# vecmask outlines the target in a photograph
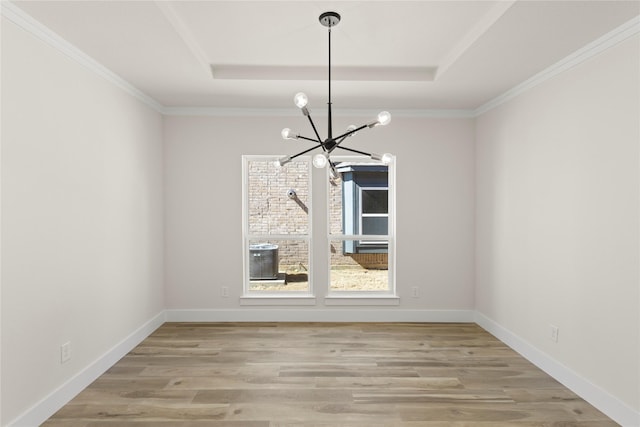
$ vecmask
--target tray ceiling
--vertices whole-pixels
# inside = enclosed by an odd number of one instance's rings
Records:
[[[336,109],[473,110],[634,18],[640,13],[640,2],[630,1],[297,1],[13,1],[14,5],[165,107],[262,108],[291,109],[293,94],[302,90],[309,95],[311,107],[324,108],[327,95],[328,32],[318,21],[318,16],[329,9],[340,13],[343,20],[332,30],[333,102]]]

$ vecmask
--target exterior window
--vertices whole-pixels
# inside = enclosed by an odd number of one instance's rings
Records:
[[[244,258],[244,295],[299,294],[310,294],[310,223],[311,207],[310,184],[310,163],[308,159],[303,159],[293,162],[282,168],[275,166],[275,158],[264,156],[243,156],[243,205],[244,222],[243,226]]]
[[[362,235],[386,235],[388,232],[388,188],[360,188],[359,220],[360,218],[359,228]],[[379,252],[386,252],[387,248],[386,242],[378,240],[359,240],[359,248],[363,249],[368,247],[370,249],[374,247],[384,249]]]

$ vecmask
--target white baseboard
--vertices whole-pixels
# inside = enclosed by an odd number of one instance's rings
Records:
[[[10,427],[31,427],[38,426],[66,404],[125,355],[165,322],[165,312],[162,311],[133,332],[98,359],[70,379],[6,426]]]
[[[275,309],[258,309],[254,308],[240,309],[203,309],[199,310],[183,309],[172,309],[166,310],[166,321],[171,322],[288,322],[455,322],[470,323],[474,322],[474,310],[409,310],[387,309],[363,309],[350,307],[352,308],[320,309],[316,310],[279,308]]]
[[[640,427],[640,412],[636,411],[606,391],[592,383],[515,334],[481,313],[476,312],[475,320],[477,324],[541,369],[602,412],[615,421],[625,427]]]
[[[335,309],[314,310],[302,309],[249,309],[216,310],[204,309],[185,310],[175,309],[163,311],[140,327],[102,356],[20,416],[6,426],[11,427],[33,427],[41,424],[74,397],[165,322],[258,322],[262,321],[279,322],[447,322],[476,323],[618,423],[625,427],[640,427],[640,413],[599,387],[595,385],[486,316],[472,310],[431,310]]]

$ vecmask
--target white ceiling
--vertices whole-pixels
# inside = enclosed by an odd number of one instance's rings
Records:
[[[328,44],[327,29],[317,21],[320,13],[331,10],[341,14],[342,20],[332,31],[332,100],[335,109],[473,110],[632,19],[640,13],[640,2],[634,1],[296,1],[13,1],[16,6],[165,107],[272,108],[280,109],[291,108],[293,95],[300,91],[308,93],[311,107],[323,108],[327,101],[327,76]]]

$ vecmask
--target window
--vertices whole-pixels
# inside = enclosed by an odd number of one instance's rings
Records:
[[[243,156],[243,210],[244,284],[244,296],[290,295],[288,296],[307,295],[311,294],[310,269],[311,206],[310,187],[310,162],[308,158],[293,162],[282,168],[277,167],[272,156]]]
[[[348,159],[338,163],[336,167],[342,178],[341,183],[335,183],[330,187],[329,196],[330,250],[330,279],[329,294],[357,293],[361,295],[378,293],[383,294],[394,294],[393,251],[393,203],[394,199],[393,186],[393,167],[370,161],[364,162],[360,159]]]
[[[359,216],[359,229],[363,235],[386,235],[388,231],[388,188],[360,188],[360,193],[358,210]],[[386,252],[387,248],[386,242],[375,240],[359,240],[355,252],[365,252],[369,251]]]
[[[311,162],[309,157],[301,157],[283,167],[276,166],[276,158],[271,156],[243,156],[243,221],[244,291],[241,305],[315,304],[313,280],[313,249],[325,246],[312,238]],[[397,304],[394,279],[394,164],[384,165],[379,162],[362,162],[362,158],[333,158],[342,179],[335,182],[329,181],[327,172],[321,183],[328,186],[329,202],[320,209],[328,208],[329,225],[328,242],[330,253],[328,263],[323,255],[316,257],[323,260],[322,268],[329,269],[329,283],[320,283],[320,292],[328,291],[324,304]],[[317,175],[324,171],[313,169]]]

